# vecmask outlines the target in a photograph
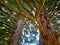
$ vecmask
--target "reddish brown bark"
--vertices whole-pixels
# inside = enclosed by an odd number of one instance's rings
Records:
[[[40,45],[59,45],[54,32],[53,26],[51,24],[51,22],[50,22],[48,17],[44,16],[44,14],[43,12],[40,16],[40,20],[44,30],[44,32],[40,31]]]

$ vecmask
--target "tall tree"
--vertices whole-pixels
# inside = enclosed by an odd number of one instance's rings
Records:
[[[57,26],[59,27],[59,20],[60,20],[60,17],[59,17],[60,16],[59,13],[60,11],[59,11],[59,4],[60,4],[60,1],[59,0],[34,0],[32,1],[32,0],[0,0],[0,6],[3,6],[4,8],[7,9],[9,12],[14,12],[14,14],[19,15],[21,19],[21,18],[29,21],[29,22],[32,22],[36,24],[36,27],[38,27],[41,36],[40,36],[40,44],[39,45],[59,45],[58,41],[57,41],[57,39],[59,37],[58,34],[56,33],[56,36],[54,32],[55,29],[54,29],[54,26],[55,26],[55,28],[57,28]],[[58,26],[57,23],[55,23],[53,22],[54,19],[55,21],[58,20]],[[55,19],[57,19],[55,20]],[[48,3],[48,4],[47,3]],[[3,12],[4,12],[4,11]],[[53,25],[52,24],[53,24]],[[56,25],[55,25],[56,24]],[[58,37],[57,36],[58,36]],[[54,38],[53,38],[54,37]]]

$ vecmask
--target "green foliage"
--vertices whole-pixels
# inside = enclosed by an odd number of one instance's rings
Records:
[[[16,30],[14,28],[16,28],[16,23],[18,19],[21,18],[21,16],[23,16],[23,17],[25,20],[29,19],[30,22],[30,19],[34,20],[33,17],[35,17],[35,15],[34,14],[36,14],[36,11],[37,11],[38,7],[41,2],[41,0],[34,0],[32,1],[32,0],[0,0],[0,45],[8,45],[7,42],[10,39],[11,36],[11,33],[13,30]],[[58,20],[60,20],[60,10],[59,9],[60,9],[59,5],[60,6],[60,1],[59,0],[46,0],[46,1],[43,7],[42,10],[45,10],[45,11],[48,14],[48,16],[50,19],[52,24],[53,23],[53,27],[55,24],[60,24],[58,23]],[[35,41],[36,37],[35,37],[38,34],[37,31],[36,32],[37,28],[35,27],[34,26],[37,26],[33,22],[32,25],[34,25],[33,27],[29,27],[30,24],[28,23],[28,24],[26,24],[27,21],[23,23],[25,23],[26,26],[23,28],[25,32],[25,35],[24,35],[23,37],[27,39],[25,41],[27,41],[25,42],[26,43],[26,42],[30,42],[30,43]],[[27,40],[28,37],[24,36],[28,34],[28,29],[31,34],[31,36],[30,37],[33,37],[31,38],[31,41],[29,41]],[[60,30],[60,28],[58,28],[59,26],[54,27],[55,30]],[[32,34],[35,34],[35,36],[32,36]],[[26,19],[25,17],[29,17]],[[20,13],[23,15],[20,15]],[[24,17],[24,16],[26,16]],[[30,30],[30,29],[32,29]],[[33,30],[31,31],[31,30]],[[33,11],[33,12],[32,11]],[[18,15],[19,15],[19,16]],[[20,16],[20,17],[19,17]],[[24,28],[25,28],[25,29]]]
[[[11,37],[11,33],[14,29],[14,28],[16,25],[17,18],[15,17],[18,15],[14,15],[14,14],[10,12],[2,6],[0,6],[0,45],[8,45],[7,41],[8,43],[8,41]]]

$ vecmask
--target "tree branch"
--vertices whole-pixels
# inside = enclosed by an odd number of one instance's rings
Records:
[[[41,12],[41,10],[45,2],[45,0],[41,0],[40,4],[36,12],[36,13],[35,17],[39,17],[39,16]]]
[[[29,20],[33,22],[35,22],[35,19],[31,16],[27,14],[26,15],[22,14],[18,11],[17,11],[13,8],[2,1],[0,1],[0,5],[2,5],[8,9],[9,10],[14,12],[21,17],[27,18]]]
[[[10,11],[12,11],[16,13],[18,13],[18,11],[13,8],[5,3],[6,2],[0,1],[0,5],[4,6],[5,7]]]
[[[60,22],[59,24],[52,25],[55,27],[59,27],[60,26]]]
[[[30,14],[20,3],[19,0],[16,0],[16,4],[18,5],[15,6],[19,6],[17,7],[25,13],[25,14],[31,16],[31,12]]]
[[[33,10],[35,9],[33,9],[34,7],[30,2],[30,0],[25,0],[25,1],[29,7]]]

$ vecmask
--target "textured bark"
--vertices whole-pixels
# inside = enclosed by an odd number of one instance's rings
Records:
[[[44,14],[43,12],[40,16],[40,20],[44,30],[44,32],[41,32],[40,30],[40,44],[38,45],[59,45],[55,35],[53,27],[51,23],[50,22],[48,17],[44,16]]]
[[[10,39],[9,41],[9,45],[21,45],[21,40],[22,32],[23,24],[22,20],[18,20],[17,27],[12,33],[11,41]]]

